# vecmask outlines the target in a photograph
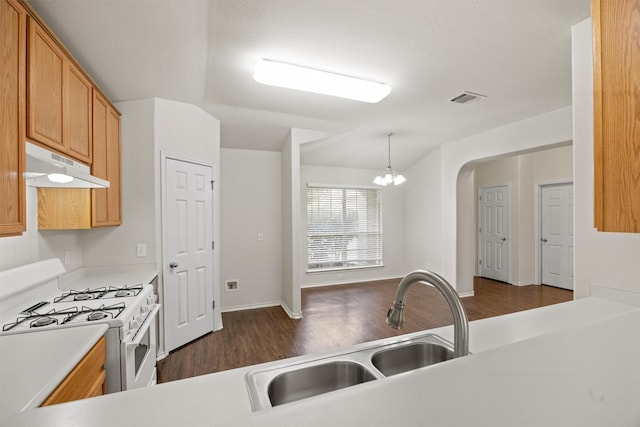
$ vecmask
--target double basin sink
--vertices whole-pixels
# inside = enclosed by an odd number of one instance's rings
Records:
[[[254,370],[249,372],[246,377],[252,409],[256,411],[356,385],[439,363],[453,358],[453,345],[433,333],[404,339],[393,338],[369,345],[362,345],[326,355],[297,358],[293,361],[287,360],[273,364],[268,368]]]

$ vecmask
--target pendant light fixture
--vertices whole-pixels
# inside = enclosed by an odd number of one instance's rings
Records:
[[[390,156],[390,140],[392,133],[388,133],[388,165],[386,169],[379,175],[374,179],[373,183],[377,185],[386,186],[391,184],[395,185],[399,185],[406,181],[405,177],[399,173],[391,167]]]

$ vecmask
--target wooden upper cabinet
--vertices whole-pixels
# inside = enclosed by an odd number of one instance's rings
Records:
[[[111,186],[107,189],[92,189],[92,227],[121,225],[120,152],[120,116],[100,93],[94,90],[93,101],[93,141],[94,147],[93,155],[92,174],[109,181]]]
[[[0,236],[21,234],[26,228],[25,211],[25,186],[23,176],[25,168],[24,144],[25,138],[25,115],[26,31],[26,10],[14,0],[0,0],[0,58],[1,62],[0,71],[0,102],[2,114],[0,118]]]
[[[91,163],[92,159],[92,127],[91,123],[92,117],[91,113],[92,103],[92,85],[72,63],[66,63],[65,67],[63,100],[64,134],[68,153],[74,157],[86,163]]]
[[[27,136],[31,139],[90,165],[92,159],[91,128],[91,116],[92,84],[43,27],[36,22],[33,18],[29,17],[28,22],[28,82],[27,93],[28,105]]]
[[[640,0],[592,0],[592,9],[594,48],[594,142],[595,176],[594,189],[595,211],[595,227],[600,231],[640,233],[640,44],[637,39],[640,32]]]
[[[36,21],[29,17],[29,42],[28,57],[29,61],[28,86],[28,113],[27,136],[50,147],[66,153],[63,138],[62,108],[63,98],[63,91],[62,87],[65,61],[64,54],[56,44]]]

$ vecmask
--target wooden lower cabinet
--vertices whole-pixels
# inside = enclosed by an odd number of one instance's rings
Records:
[[[41,406],[47,406],[55,404],[97,396],[105,394],[105,374],[104,365],[106,358],[106,341],[103,336],[76,366],[72,371],[52,393],[44,402]]]

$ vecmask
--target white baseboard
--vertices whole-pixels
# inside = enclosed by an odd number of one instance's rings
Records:
[[[298,320],[302,318],[302,312],[296,313],[290,310],[288,306],[283,302],[281,302],[280,305],[281,307],[285,312],[291,319]]]
[[[221,313],[230,312],[263,308],[280,306],[290,318],[295,319],[302,319],[302,313],[295,313],[291,311],[285,303],[281,301],[275,302],[270,302],[255,304],[250,304],[221,308]]]
[[[512,285],[517,286],[525,286],[533,284],[533,282],[532,281],[520,282],[514,281],[509,283]]]
[[[459,296],[460,298],[471,297],[475,295],[474,291],[469,292],[459,293]]]
[[[249,304],[241,305],[226,307],[220,309],[221,313],[238,311],[255,309],[259,308],[263,308],[277,306],[281,305],[283,303],[280,301],[275,301],[271,302],[267,302],[254,304]]]
[[[591,296],[605,299],[630,305],[640,306],[640,293],[622,289],[599,285],[595,285],[591,284]]]

